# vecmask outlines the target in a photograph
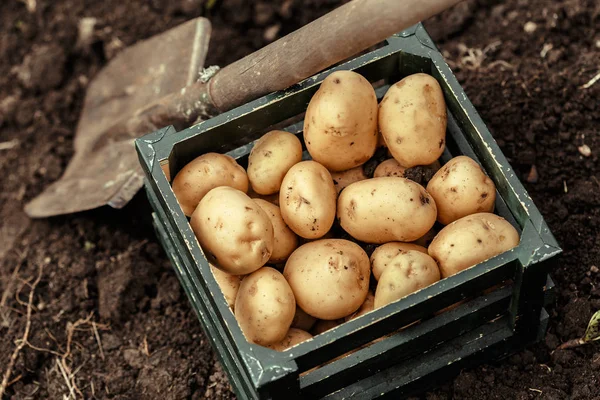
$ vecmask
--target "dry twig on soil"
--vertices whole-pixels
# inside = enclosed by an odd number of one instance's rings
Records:
[[[21,0],[26,6],[27,9],[29,13],[35,13],[35,12],[37,8],[37,1],[35,0]]]
[[[0,150],[8,150],[12,149],[17,146],[18,146],[20,142],[16,139],[14,139],[9,141],[0,143]]]
[[[101,358],[104,359],[103,349],[100,341],[100,337],[98,333],[98,329],[104,330],[109,329],[107,325],[95,323],[92,319],[94,314],[90,313],[85,319],[80,319],[74,322],[75,323],[68,322],[66,330],[67,336],[66,351],[55,360],[69,391],[68,399],[75,399],[78,395],[83,398],[83,394],[75,382],[75,377],[81,368],[81,366],[72,371],[71,367],[68,365],[67,360],[71,355],[71,347],[73,343],[73,336],[75,331],[82,330],[80,327],[84,326],[88,326],[88,328],[84,330],[92,330],[98,342]]]
[[[593,85],[598,81],[600,80],[600,72],[597,72],[599,73],[592,78],[585,84],[580,87],[581,88],[583,89],[587,89]]]
[[[27,344],[28,339],[31,326],[31,317],[33,306],[32,307],[35,290],[42,277],[43,271],[43,265],[40,265],[37,277],[31,286],[27,306],[27,316],[25,330],[23,336],[19,341],[9,360],[9,362],[0,385],[0,399],[4,396],[5,392],[9,385],[9,380],[16,361],[22,348]]]
[[[22,263],[27,257],[27,251],[20,254],[15,267],[0,300],[0,317],[3,321],[0,321],[0,326],[7,327],[10,325],[9,314],[8,310],[13,310],[6,305],[8,299],[11,295],[21,267]]]

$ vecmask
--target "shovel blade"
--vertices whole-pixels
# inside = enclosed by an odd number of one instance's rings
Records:
[[[77,127],[74,143],[75,153],[62,177],[47,188],[41,194],[26,205],[25,211],[33,219],[83,211],[106,205],[121,209],[143,185],[143,175],[133,144],[134,137],[126,132],[115,135],[110,135],[110,128],[117,121],[130,118],[140,109],[167,95],[180,90],[196,81],[204,65],[211,33],[210,21],[204,18],[196,18],[160,34],[131,46],[120,53],[93,79],[88,88],[81,117]]]

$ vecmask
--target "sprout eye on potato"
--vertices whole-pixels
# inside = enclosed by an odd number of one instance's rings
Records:
[[[191,216],[197,206],[202,199],[211,189],[221,186],[229,186],[244,192],[248,192],[248,178],[244,169],[230,156],[216,153],[207,153],[198,157],[186,165],[175,177],[172,184],[172,189],[186,216]]]
[[[328,76],[310,101],[305,115],[303,137],[312,161],[302,161],[302,143],[294,134],[278,130],[270,131],[257,140],[248,157],[247,173],[232,157],[214,153],[201,155],[184,167],[174,179],[172,188],[208,260],[214,277],[248,342],[281,351],[402,298],[518,245],[519,233],[509,222],[493,214],[496,192],[495,185],[475,161],[465,156],[456,156],[442,167],[438,160],[445,148],[447,118],[444,96],[436,80],[427,74],[413,74],[391,86],[378,106],[374,88],[365,78],[352,71],[337,71]],[[282,273],[270,266],[280,268],[285,262]]]

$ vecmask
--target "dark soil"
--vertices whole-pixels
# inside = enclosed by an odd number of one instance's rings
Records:
[[[7,398],[61,398],[71,392],[85,398],[233,398],[225,377],[150,226],[150,209],[141,193],[123,210],[104,209],[69,216],[32,221],[23,214],[23,204],[60,176],[73,153],[73,137],[88,82],[122,48],[205,12],[213,22],[213,36],[208,64],[225,65],[321,15],[342,1],[293,0],[266,2],[236,0],[220,1],[207,12],[203,0],[129,1],[38,0],[35,12],[28,12],[23,0],[0,1],[0,223],[0,368],[3,374],[26,327],[27,303],[31,287],[41,267],[41,279],[34,292],[28,341],[16,359]],[[564,255],[553,276],[558,286],[558,300],[551,312],[550,328],[545,341],[500,363],[461,372],[459,377],[426,395],[426,399],[600,399],[600,346],[593,344],[571,350],[555,350],[562,342],[581,336],[592,313],[600,308],[600,178],[598,156],[600,149],[600,81],[587,88],[582,87],[600,70],[600,4],[596,0],[469,1],[426,23],[467,92],[531,194],[564,249]],[[85,17],[97,18],[92,37],[85,43],[78,43],[78,22]]]

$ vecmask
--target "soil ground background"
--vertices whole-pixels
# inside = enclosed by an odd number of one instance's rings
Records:
[[[61,175],[72,154],[73,137],[88,82],[121,48],[199,15],[209,15],[214,26],[208,65],[229,63],[308,22],[342,3],[334,0],[219,1],[207,12],[203,0],[156,1],[4,0],[0,4],[0,357],[2,375],[25,330],[29,329],[28,342],[17,356],[6,397],[11,399],[80,397],[123,399],[233,399],[227,381],[152,231],[149,207],[141,193],[123,210],[102,209],[75,215],[31,221],[22,212],[23,205]],[[600,345],[594,344],[572,350],[555,350],[562,342],[581,336],[593,311],[600,309],[600,82],[585,86],[600,71],[600,3],[596,0],[510,0],[502,1],[468,1],[425,24],[545,217],[565,252],[553,274],[559,290],[545,341],[499,363],[466,370],[455,379],[421,397],[431,399],[600,399]],[[78,24],[82,17],[97,18],[89,46],[77,46]],[[29,320],[27,303],[34,285]]]

